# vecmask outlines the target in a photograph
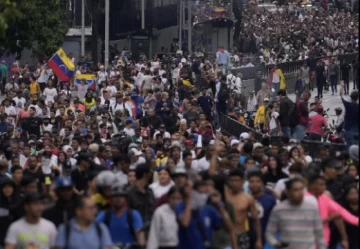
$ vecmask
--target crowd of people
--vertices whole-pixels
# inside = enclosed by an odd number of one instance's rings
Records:
[[[313,6],[305,8],[296,6],[291,8],[287,6],[282,6],[281,10],[271,11],[251,4],[245,6],[242,12],[241,27],[239,41],[234,41],[235,47],[229,50],[237,67],[252,67],[247,64],[258,64],[261,60],[268,64],[274,64],[302,60],[313,57],[335,56],[347,53],[353,53],[358,50],[359,38],[358,13],[342,11],[335,8],[327,8]],[[205,14],[209,7],[204,7]],[[207,47],[204,43],[203,47]]]
[[[281,142],[275,142],[268,137],[256,141],[251,133],[243,133],[237,138],[218,128],[217,116],[221,113],[238,120],[243,115],[236,110],[241,102],[241,77],[220,73],[219,65],[199,56],[191,60],[179,54],[173,61],[143,58],[139,61],[127,61],[126,50],[114,57],[114,63],[107,69],[102,65],[89,63],[91,57],[78,62],[69,54],[70,59],[76,66],[76,74],[92,73],[96,75],[94,88],[86,82],[60,82],[44,61],[31,70],[27,65],[21,69],[16,62],[10,70],[3,61],[0,67],[4,98],[0,107],[0,246],[6,249],[52,248],[63,249],[109,249],[113,246],[123,249],[200,249],[217,248],[248,249],[252,248],[331,249],[340,245],[346,249],[359,249],[356,237],[358,230],[358,91],[351,92],[350,101],[343,94],[343,84],[339,89],[344,106],[344,133],[349,148],[345,151],[331,151],[324,145],[317,156],[311,157],[299,142],[304,138],[309,120],[314,123],[321,121],[317,114],[312,117],[307,103],[311,95],[309,90],[303,91],[295,105],[287,96],[284,76],[278,68],[273,68],[269,82],[259,89],[258,104],[262,107],[256,123],[260,125],[264,115],[272,117],[269,122],[270,135],[282,136]],[[267,86],[277,90],[267,96]],[[317,102],[315,111],[320,115],[321,105]],[[310,129],[310,136],[316,138],[316,130]],[[290,140],[293,134],[298,141]]]

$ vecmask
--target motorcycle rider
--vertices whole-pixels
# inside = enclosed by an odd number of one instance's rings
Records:
[[[333,120],[333,125],[330,125],[331,128],[336,130],[337,134],[339,135],[343,133],[344,117],[342,114],[342,108],[338,107],[336,109],[335,107],[336,118],[337,119]]]
[[[96,186],[98,193],[97,193],[91,197],[95,202],[98,208],[98,210],[104,210],[109,208],[110,206],[109,202],[111,197],[111,188],[117,180],[116,176],[115,175],[112,171],[102,171],[97,175],[96,180]]]

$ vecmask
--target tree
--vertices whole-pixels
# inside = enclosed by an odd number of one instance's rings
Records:
[[[7,27],[8,29],[9,24],[14,21],[18,13],[18,12],[16,9],[16,5],[13,1],[9,0],[0,0],[0,38],[4,38],[6,33]]]
[[[11,53],[17,53],[19,57],[24,48],[33,49],[33,55],[37,56],[38,58],[52,55],[62,44],[68,29],[65,16],[65,9],[61,8],[60,1],[58,0],[12,0],[16,3],[18,14],[16,19],[6,31],[6,36],[2,39],[0,39],[0,46],[4,47]]]

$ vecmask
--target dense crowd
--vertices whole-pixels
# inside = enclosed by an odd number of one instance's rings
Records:
[[[341,11],[336,8],[310,7],[305,8],[295,5],[291,7],[286,6],[282,6],[281,10],[273,11],[269,11],[265,8],[250,4],[245,6],[243,11],[241,23],[242,26],[239,39],[239,45],[230,50],[234,61],[237,67],[248,67],[248,63],[257,64],[261,60],[268,64],[274,64],[300,60],[304,60],[310,57],[314,57],[335,56],[347,53],[353,53],[358,50],[359,36],[358,13],[352,12]],[[204,8],[204,13],[208,12],[210,2]],[[208,17],[204,14],[204,18]],[[202,38],[204,42],[208,42]],[[203,47],[207,47],[204,43]]]
[[[109,249],[113,246],[124,249],[193,249],[224,248],[241,249],[259,248],[321,249],[342,247],[348,249],[359,249],[356,237],[358,230],[358,93],[353,91],[350,102],[344,95],[344,127],[349,149],[345,151],[330,151],[326,145],[321,147],[319,155],[311,157],[301,144],[291,139],[292,133],[301,142],[311,114],[307,102],[311,95],[310,90],[303,91],[296,105],[287,97],[284,75],[275,66],[267,84],[257,90],[258,104],[262,110],[258,120],[270,115],[269,129],[271,135],[282,136],[281,142],[275,142],[268,137],[256,141],[251,133],[243,133],[237,138],[218,128],[217,116],[226,114],[231,118],[242,120],[242,113],[238,111],[241,104],[241,77],[218,73],[221,64],[199,57],[188,59],[179,54],[172,60],[155,58],[151,60],[128,61],[126,49],[116,57],[109,68],[91,63],[91,56],[78,62],[70,54],[69,57],[76,66],[76,74],[91,73],[95,75],[94,85],[84,80],[80,82],[60,82],[45,62],[39,63],[34,70],[26,66],[22,68],[16,63],[9,69],[3,61],[0,67],[4,98],[0,107],[0,247],[7,249],[51,248],[72,249]],[[277,90],[266,96],[268,86]],[[318,102],[315,110],[320,115],[321,106]],[[289,113],[295,118],[296,123],[290,123]],[[343,96],[343,84],[339,92]],[[310,118],[312,122],[318,122],[316,118]]]

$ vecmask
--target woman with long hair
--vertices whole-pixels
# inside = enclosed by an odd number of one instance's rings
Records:
[[[300,151],[298,147],[295,147],[291,148],[291,149],[289,153],[290,157],[290,163],[291,165],[295,163],[300,163],[304,165],[308,165],[307,164],[306,160],[302,157],[301,156]]]
[[[88,113],[92,107],[96,104],[96,101],[91,92],[88,91],[85,95],[85,96],[82,100],[83,104],[85,105],[86,113]]]
[[[282,169],[280,159],[276,156],[270,155],[268,158],[267,167],[267,171],[264,177],[264,182],[266,183],[264,184],[276,186],[275,185],[279,180],[284,178],[288,178],[288,175],[283,172]]]
[[[30,113],[28,107],[29,109],[29,103],[25,103],[22,109],[18,111],[18,114],[16,118],[16,127],[21,127],[22,121],[27,118],[30,117]]]
[[[160,168],[158,172],[158,181],[155,182],[150,185],[149,188],[152,189],[153,193],[154,193],[155,199],[158,199],[168,192],[170,188],[174,185],[174,183],[171,179],[170,175],[170,170],[166,168]]]

